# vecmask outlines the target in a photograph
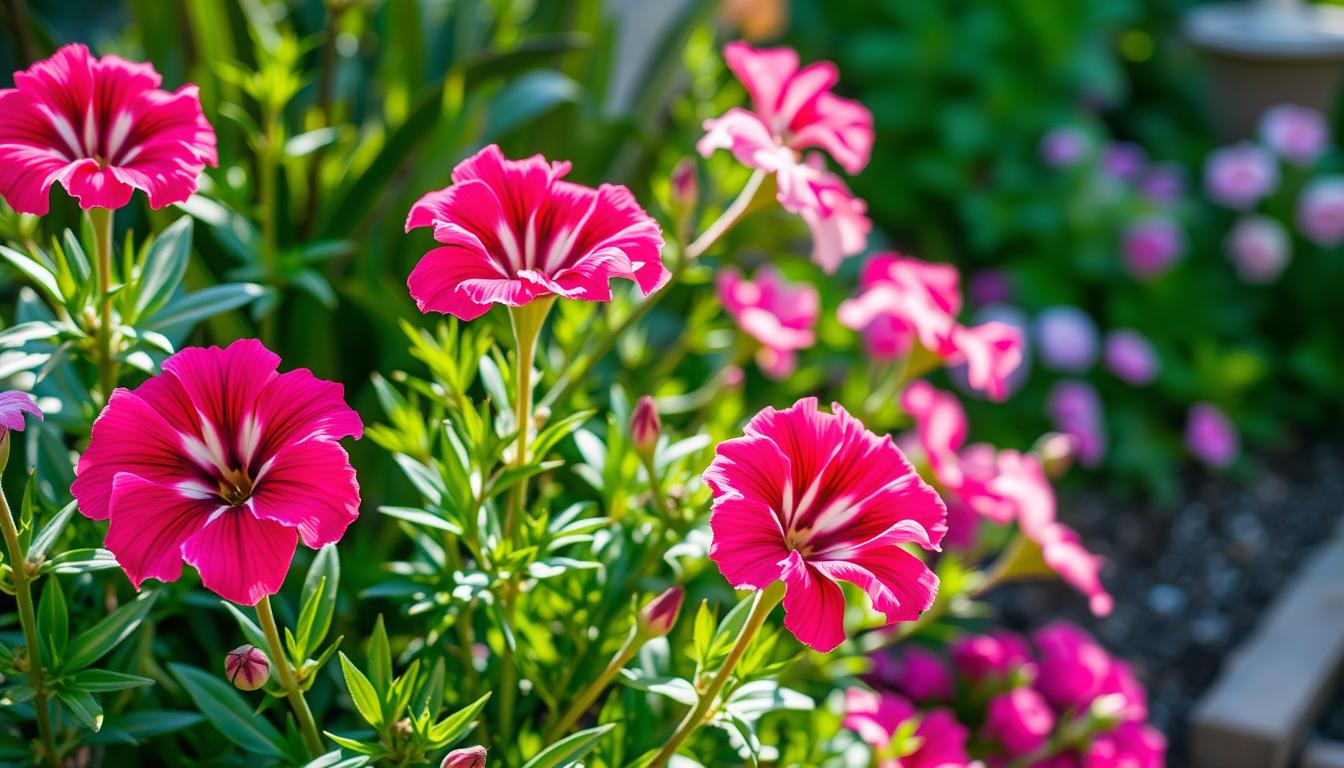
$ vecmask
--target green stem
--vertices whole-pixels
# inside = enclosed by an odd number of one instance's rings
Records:
[[[759,169],[754,172],[737,197],[723,213],[693,242],[685,250],[685,261],[695,260],[703,254],[737,223],[750,206],[768,173]]]
[[[305,746],[312,760],[323,754],[324,748],[311,711],[291,669],[270,604],[269,596],[265,596],[256,605],[258,620],[267,642],[272,662],[275,667],[281,685],[298,721]]]
[[[667,763],[686,739],[712,716],[716,700],[737,664],[773,609],[782,601],[785,591],[784,583],[777,581],[756,595],[755,602],[738,638],[709,685],[698,697],[696,704],[681,722],[677,729],[649,763],[647,768],[659,768]]]
[[[620,671],[638,651],[642,644],[637,628],[632,627],[625,641],[603,671],[580,695],[576,697],[563,715],[549,728],[544,743],[551,743],[568,731],[583,713],[587,711]]]
[[[554,301],[554,296],[537,299],[526,305],[510,309],[510,317],[516,345],[515,398],[515,422],[518,430],[516,448],[512,467],[526,466],[532,413],[532,373],[538,339],[546,317]],[[515,485],[505,517],[504,536],[506,541],[513,541],[518,520],[526,505],[527,483],[525,479]]]
[[[37,636],[37,626],[31,594],[31,576],[28,570],[29,564],[27,556],[19,540],[18,531],[10,508],[0,486],[0,523],[10,556],[11,569],[20,621],[27,646],[28,681],[34,692],[34,703],[39,733],[47,762],[54,768],[59,768],[60,763],[51,725],[47,694],[44,688],[41,654]]]
[[[98,367],[100,388],[105,402],[109,401],[116,382],[116,364],[113,347],[112,308],[112,295],[113,211],[106,208],[91,208],[89,212],[95,236],[95,255],[99,310],[96,362]]]

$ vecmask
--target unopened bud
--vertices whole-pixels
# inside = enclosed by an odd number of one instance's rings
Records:
[[[661,424],[654,399],[647,395],[639,398],[631,417],[630,430],[631,441],[635,450],[641,457],[648,459],[652,457],[661,432]]]
[[[692,210],[698,201],[699,187],[697,170],[695,162],[689,158],[683,158],[674,168],[669,179],[670,191],[670,199],[673,209],[679,213],[686,213]]]
[[[254,691],[263,686],[269,677],[270,663],[266,654],[250,644],[241,646],[228,653],[225,664],[226,676],[236,688],[246,691]]]
[[[1043,469],[1049,478],[1058,479],[1068,472],[1077,456],[1079,445],[1076,437],[1069,434],[1052,432],[1046,434],[1039,438],[1033,448],[1033,452],[1039,457]]]
[[[473,746],[467,748],[457,749],[447,754],[441,764],[440,768],[485,768],[487,754],[486,749],[480,746]]]
[[[676,624],[685,594],[683,587],[675,586],[666,590],[643,607],[639,615],[638,628],[641,634],[649,638],[666,636]]]

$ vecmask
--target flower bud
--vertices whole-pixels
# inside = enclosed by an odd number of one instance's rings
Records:
[[[660,435],[661,425],[655,402],[652,397],[646,395],[639,398],[631,417],[630,428],[630,434],[633,447],[638,454],[646,460],[652,457]]]
[[[669,179],[670,191],[670,200],[673,210],[679,213],[685,213],[693,209],[697,202],[699,193],[699,188],[697,170],[694,161],[689,158],[683,158],[674,168]]]
[[[227,654],[225,665],[226,676],[236,688],[246,691],[254,691],[263,686],[269,677],[270,663],[266,654],[249,643],[235,649]]]
[[[480,746],[471,747],[454,750],[446,755],[441,764],[440,768],[485,768],[487,754],[486,749]]]
[[[684,589],[678,585],[666,590],[647,604],[640,612],[638,620],[638,629],[641,634],[649,638],[666,636],[676,623],[684,598]]]

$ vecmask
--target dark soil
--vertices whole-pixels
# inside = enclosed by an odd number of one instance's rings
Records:
[[[1193,707],[1219,674],[1224,658],[1252,632],[1259,616],[1315,546],[1333,533],[1344,509],[1344,449],[1321,447],[1301,450],[1297,456],[1268,462],[1251,485],[1209,477],[1191,482],[1186,503],[1173,507],[1120,506],[1099,494],[1090,494],[1061,504],[1061,519],[1078,529],[1086,545],[1109,561],[1102,578],[1115,599],[1114,613],[1101,621],[1089,615],[1083,600],[1058,583],[1014,585],[992,596],[1008,625],[1026,630],[1042,616],[1061,616],[1093,631],[1114,654],[1132,660],[1150,695],[1150,720],[1168,736],[1170,768],[1189,766],[1188,723]],[[1325,727],[1344,737],[1344,705],[1342,701],[1338,718],[1325,717]]]

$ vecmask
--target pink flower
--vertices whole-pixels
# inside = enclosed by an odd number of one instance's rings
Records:
[[[756,271],[755,280],[745,280],[737,270],[729,269],[720,272],[717,279],[718,295],[725,309],[743,330],[762,345],[756,358],[765,374],[777,379],[787,378],[796,367],[796,351],[811,347],[815,342],[814,329],[818,319],[820,300],[817,290],[811,284],[790,282],[772,268],[764,267]]]
[[[1039,653],[1039,669],[1035,687],[1059,712],[1071,710],[1077,713],[1085,712],[1096,697],[1106,692],[1106,686],[1112,675],[1112,661],[1109,655],[1088,633],[1065,621],[1056,621],[1034,633],[1032,639]]]
[[[517,308],[545,295],[592,301],[611,300],[610,279],[632,279],[646,296],[661,287],[670,275],[660,260],[663,241],[660,228],[624,186],[604,184],[595,189],[562,180],[572,166],[567,162],[548,162],[539,155],[523,160],[507,160],[495,144],[458,164],[452,173],[453,186],[424,195],[411,209],[404,229],[433,226],[435,240],[444,245],[426,253],[410,274],[407,285],[420,310],[447,313],[467,321],[483,315],[495,302]]]
[[[972,327],[958,326],[953,329],[952,342],[956,350],[946,358],[950,365],[965,364],[967,381],[972,388],[982,392],[992,400],[1001,401],[1007,398],[1014,376],[1023,359],[1021,330],[1004,322],[991,321]]]
[[[1033,672],[1029,647],[1021,637],[1005,630],[996,630],[990,633],[964,637],[956,641],[951,648],[951,658],[954,668],[960,676],[977,683],[989,680],[1005,681],[1020,670],[1027,669],[1030,676]]]
[[[830,92],[839,77],[834,65],[825,61],[801,69],[797,54],[789,49],[754,49],[743,43],[730,43],[725,49],[725,61],[750,94],[754,111],[737,108],[704,123],[706,133],[696,147],[706,158],[719,149],[728,149],[745,166],[777,174],[778,201],[789,211],[800,214],[811,230],[814,238],[814,260],[830,273],[846,257],[863,251],[870,226],[864,203],[853,196],[839,178],[825,170],[818,156],[802,161],[803,150],[820,149],[831,155],[849,174],[858,173],[868,162],[874,137],[871,113],[861,105]]]
[[[1317,110],[1288,104],[1274,107],[1265,112],[1260,121],[1259,132],[1264,143],[1280,156],[1298,166],[1305,167],[1315,162],[1325,150],[1329,141],[1329,128],[1325,117]]]
[[[902,397],[902,408],[914,419],[919,442],[939,483],[954,490],[962,485],[963,475],[957,453],[965,442],[967,431],[966,415],[955,395],[936,389],[926,381],[920,380],[910,385]]]
[[[1099,334],[1096,324],[1090,316],[1082,310],[1071,306],[1054,306],[1041,311],[1035,319],[1036,350],[1042,365],[1055,371],[1083,372],[1092,367],[1098,356]]]
[[[747,424],[744,436],[721,443],[704,477],[713,492],[711,557],[733,587],[763,590],[781,579],[785,585],[785,625],[803,644],[827,653],[844,641],[844,597],[837,580],[848,581],[862,588],[889,623],[914,620],[931,606],[939,583],[929,567],[899,545],[912,542],[928,550],[936,550],[946,530],[946,508],[931,487],[924,483],[888,436],[879,438],[836,404],[831,415],[819,410],[816,398],[804,398],[787,410],[764,409]]]
[[[1190,409],[1185,436],[1187,447],[1194,456],[1207,465],[1216,468],[1226,468],[1236,459],[1239,452],[1239,438],[1235,427],[1220,408],[1210,403],[1197,403]]]
[[[1131,329],[1115,329],[1106,335],[1104,347],[1104,357],[1106,365],[1117,377],[1132,385],[1141,386],[1151,383],[1158,375],[1158,359],[1152,344],[1141,334]]]
[[[985,733],[989,738],[999,743],[1010,757],[1018,757],[1035,751],[1044,745],[1055,725],[1055,717],[1046,701],[1035,691],[1029,688],[1018,688],[995,696],[990,700],[986,714]]]
[[[29,393],[18,391],[5,391],[0,393],[0,436],[10,430],[20,432],[24,431],[25,427],[24,413],[32,414],[39,420],[43,420],[43,414]]]
[[[839,306],[838,315],[843,324],[868,336],[871,328],[880,320],[888,321],[875,329],[879,336],[869,340],[870,352],[891,351],[895,354],[880,356],[887,358],[907,355],[917,339],[926,349],[944,357],[955,352],[952,335],[962,304],[957,270],[953,265],[929,263],[892,252],[883,252],[874,256],[865,264],[860,279],[860,294]]]
[[[72,491],[85,517],[110,521],[105,543],[137,589],[146,579],[177,580],[183,560],[197,568],[206,588],[235,603],[250,605],[281,588],[298,540],[315,549],[338,540],[358,514],[359,494],[354,471],[338,439],[362,434],[362,421],[344,402],[342,385],[317,379],[306,368],[277,374],[279,358],[255,340],[238,340],[227,348],[184,348],[164,362],[162,372],[133,391],[119,387],[94,424],[89,447],[79,460]]]
[[[1344,176],[1328,176],[1314,180],[1305,188],[1298,202],[1297,222],[1303,236],[1320,246],[1332,247],[1344,242]]]
[[[1251,215],[1240,218],[1226,238],[1224,246],[1228,256],[1235,266],[1239,277],[1246,283],[1261,284],[1274,282],[1286,267],[1291,257],[1291,238],[1286,228],[1274,218],[1258,215]]]
[[[1033,529],[1024,528],[1024,533],[1040,545],[1045,563],[1065,581],[1088,598],[1090,611],[1097,616],[1107,616],[1111,611],[1115,602],[1101,583],[1100,572],[1103,564],[1101,559],[1084,548],[1077,533],[1064,525],[1051,521],[1050,523]]]
[[[205,165],[217,166],[215,133],[203,114],[196,85],[186,85],[171,93],[158,88],[163,80],[150,64],[130,62],[113,55],[95,59],[83,44],[73,44],[62,47],[50,58],[14,75],[15,89],[0,89],[0,193],[16,211],[39,215],[48,213],[50,187],[58,180],[83,208],[120,208],[128,203],[135,188],[145,192],[153,209],[184,201],[197,189],[198,177]]]
[[[1113,730],[1099,735],[1094,739],[1083,756],[1081,768],[1165,768],[1166,741],[1162,734],[1151,726],[1138,722],[1123,723]]]
[[[1123,234],[1122,249],[1126,266],[1132,275],[1141,280],[1155,279],[1166,273],[1183,254],[1185,247],[1185,238],[1183,232],[1173,220],[1163,216],[1151,216],[1137,221],[1127,226]]]
[[[1274,158],[1269,152],[1254,144],[1244,142],[1236,145],[1222,148],[1210,154],[1205,167],[1205,184],[1208,194],[1214,201],[1234,209],[1245,210],[1252,208],[1262,199],[1273,192],[1279,182],[1279,168]]]
[[[898,757],[892,753],[892,742],[903,724],[919,716],[912,705],[902,697],[890,694],[876,694],[856,687],[846,690],[844,727],[854,731],[878,755],[877,768],[969,768],[970,762],[967,752],[969,730],[947,709],[935,709],[923,714],[914,730],[918,745],[913,752]]]
[[[1070,125],[1062,125],[1050,130],[1041,140],[1040,153],[1047,166],[1058,168],[1073,167],[1083,160],[1091,149],[1091,140],[1087,133],[1078,127]]]
[[[953,694],[953,681],[947,665],[940,656],[920,646],[907,646],[898,656],[893,658],[883,653],[874,656],[878,681],[906,695],[916,702],[937,701],[949,701]]]
[[[1107,442],[1100,398],[1093,386],[1081,380],[1064,380],[1055,384],[1048,396],[1047,409],[1056,430],[1074,436],[1078,442],[1078,454],[1080,463],[1087,467],[1096,466],[1105,456]]]

